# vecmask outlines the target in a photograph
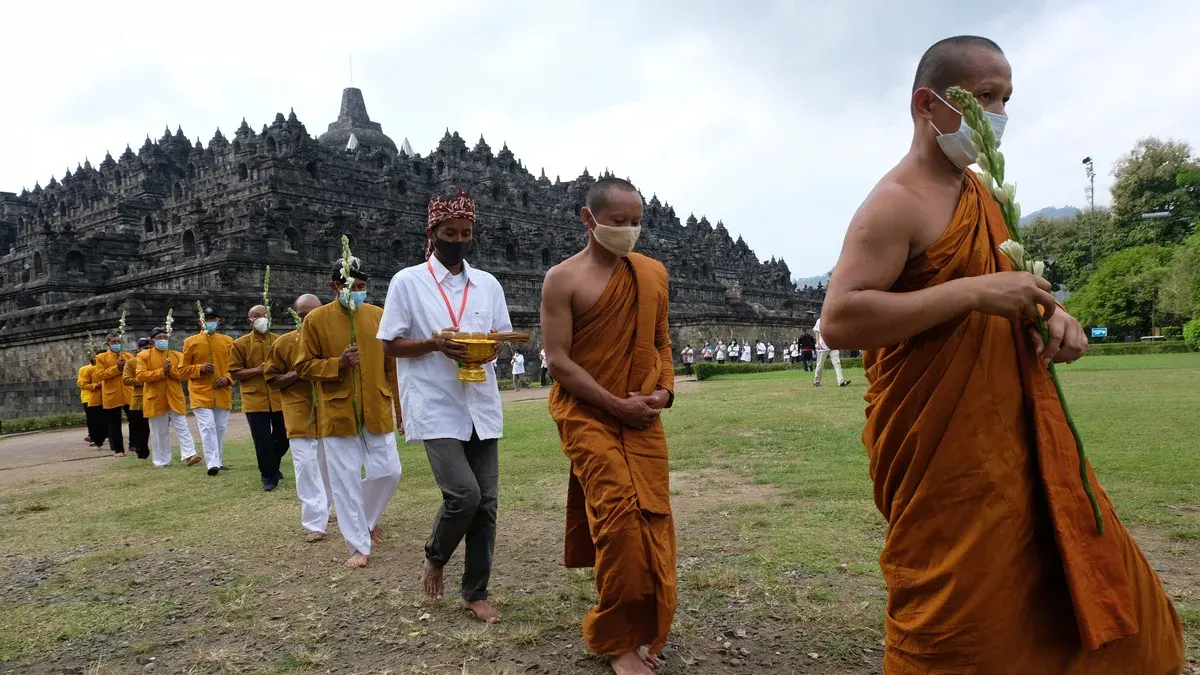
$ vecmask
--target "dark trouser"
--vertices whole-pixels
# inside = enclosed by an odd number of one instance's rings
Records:
[[[108,409],[102,409],[102,418],[104,422],[107,436],[110,446],[114,453],[124,453],[125,449],[122,425],[122,415],[123,407],[119,407]]]
[[[548,386],[549,374],[548,368],[542,367],[540,374],[540,385],[543,387]]]
[[[105,411],[101,405],[89,406],[85,408],[85,413],[89,436],[93,444],[97,447],[101,447],[108,437],[107,424],[105,416]]]
[[[146,459],[149,455],[149,422],[144,416],[142,411],[126,408],[126,414],[129,425],[129,448],[135,451],[139,459]]]
[[[688,375],[692,375],[693,371],[693,363],[689,362],[684,363],[685,373]]]
[[[759,353],[758,358],[759,363],[766,363],[766,359],[765,354],[760,354]]]
[[[443,502],[436,517],[433,531],[425,546],[426,559],[434,566],[441,567],[447,563],[465,535],[466,544],[461,596],[466,601],[486,600],[495,540],[498,494],[498,439],[480,440],[474,431],[469,442],[464,443],[456,439],[429,439],[424,442],[434,477],[443,495]]]
[[[808,353],[802,354],[802,363],[804,371],[811,371],[814,365],[812,356],[811,352],[806,352]]]
[[[264,485],[277,485],[280,475],[280,464],[289,447],[282,411],[272,412],[251,412],[245,413],[255,448],[258,467]]]

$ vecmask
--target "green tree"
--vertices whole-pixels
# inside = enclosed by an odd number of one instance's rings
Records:
[[[1111,334],[1125,334],[1144,335],[1164,318],[1158,304],[1159,293],[1165,279],[1171,274],[1176,255],[1172,248],[1156,245],[1143,245],[1122,250],[1103,260],[1084,286],[1066,301],[1067,310],[1085,326],[1104,326],[1109,328]]]
[[[1097,209],[1093,212],[1084,212],[1070,218],[1049,219],[1039,218],[1023,227],[1023,242],[1034,258],[1047,261],[1046,278],[1057,286],[1063,286],[1072,291],[1077,291],[1084,285],[1093,270],[1091,266],[1091,229],[1094,223],[1096,246],[1095,256],[1097,263],[1116,252],[1121,247],[1121,237],[1116,227],[1112,212],[1106,209]]]
[[[1126,247],[1152,243],[1161,244],[1179,243],[1192,232],[1193,226],[1200,214],[1200,187],[1192,182],[1192,173],[1200,170],[1200,165],[1189,144],[1181,141],[1164,141],[1151,137],[1139,140],[1131,152],[1117,161],[1113,171],[1115,179],[1111,189],[1114,213]],[[1145,219],[1142,214],[1170,212],[1168,217]]]
[[[1200,315],[1200,234],[1193,234],[1180,246],[1176,248],[1174,263],[1160,290],[1159,305],[1163,310],[1184,319],[1189,319]]]

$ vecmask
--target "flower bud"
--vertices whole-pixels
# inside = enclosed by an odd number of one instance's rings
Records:
[[[1044,274],[1046,266],[1045,262],[1041,261],[1035,261],[1032,266],[1032,275],[1039,277],[1044,277]]]
[[[1010,239],[1002,243],[999,247],[1000,251],[1008,257],[1014,264],[1017,269],[1020,270],[1025,268],[1024,259],[1024,250],[1021,244],[1014,240]]]

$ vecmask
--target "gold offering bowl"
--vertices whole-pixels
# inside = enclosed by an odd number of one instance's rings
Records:
[[[531,335],[527,332],[485,333],[471,333],[446,330],[434,332],[434,337],[448,339],[467,346],[467,358],[459,364],[458,380],[475,383],[485,382],[488,376],[482,365],[495,356],[495,345],[501,342],[509,342],[528,343]]]
[[[485,338],[457,338],[453,341],[466,345],[467,349],[467,359],[459,365],[458,380],[466,382],[485,382],[487,378],[483,363],[492,357],[495,352],[495,346],[498,341]]]

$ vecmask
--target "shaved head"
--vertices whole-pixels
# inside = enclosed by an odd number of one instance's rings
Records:
[[[255,305],[248,311],[248,318],[251,320],[262,317],[266,317],[268,313],[267,307],[263,305]]]
[[[303,294],[297,298],[292,308],[302,317],[306,316],[308,313],[322,305],[321,301],[316,295],[310,294]]]
[[[586,205],[593,213],[602,212],[613,202],[612,196],[614,192],[632,193],[637,195],[640,201],[640,194],[635,186],[629,181],[614,177],[606,177],[595,182],[588,191],[586,198]]]
[[[1002,49],[990,39],[970,35],[946,38],[931,46],[924,54],[918,64],[912,89],[913,92],[923,87],[931,89],[943,96],[950,86],[962,84],[970,75],[978,49],[1003,55]]]

